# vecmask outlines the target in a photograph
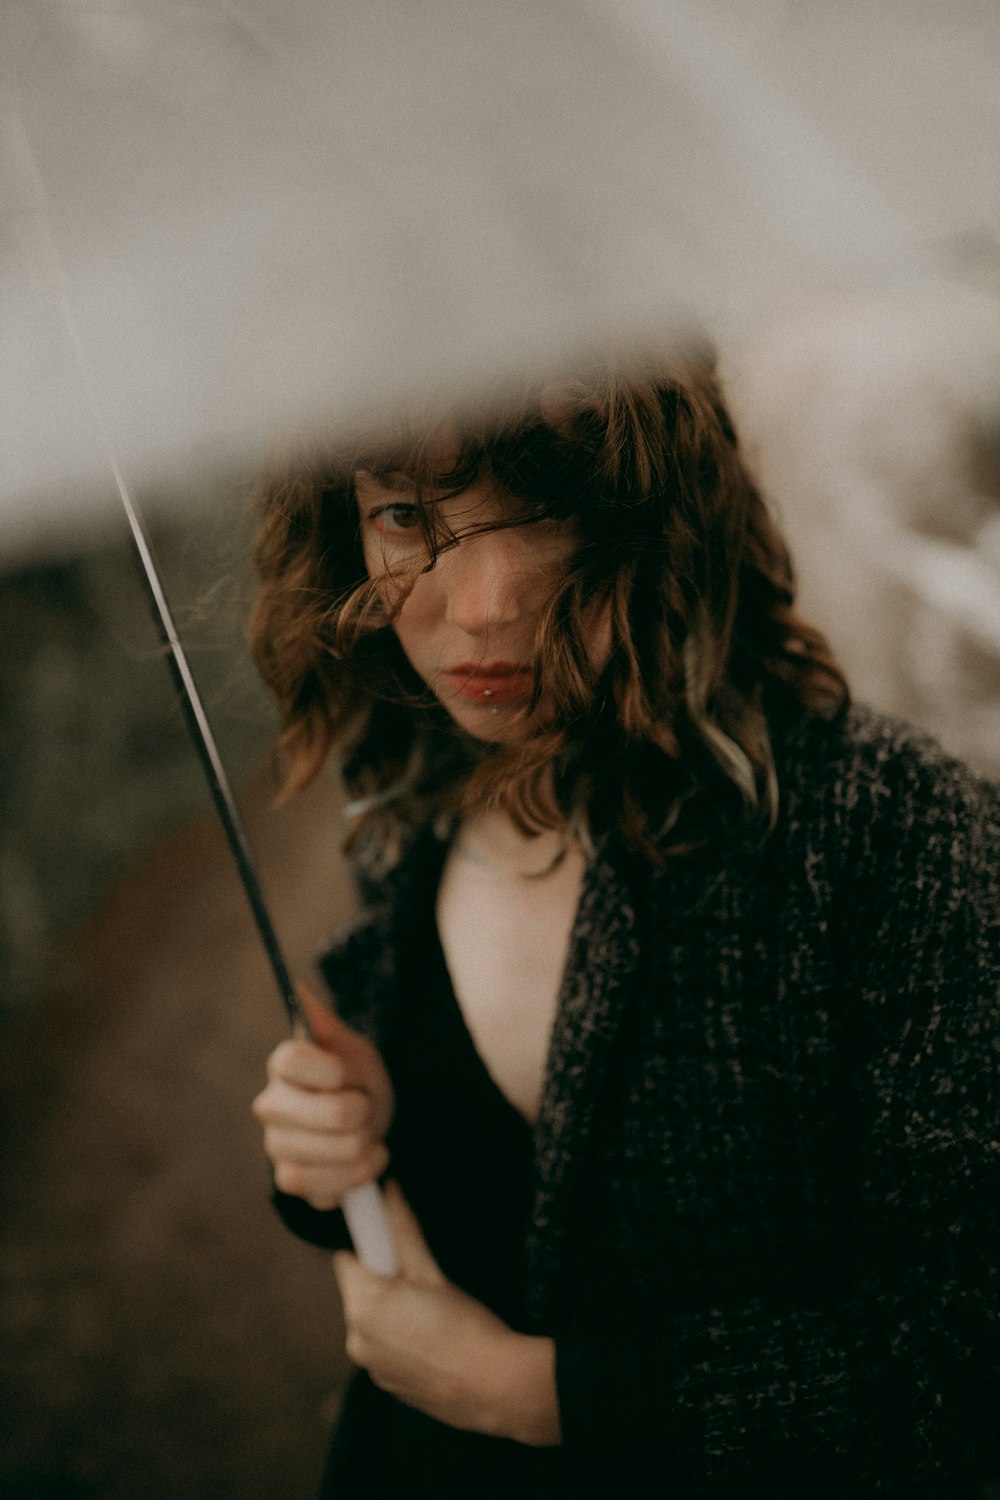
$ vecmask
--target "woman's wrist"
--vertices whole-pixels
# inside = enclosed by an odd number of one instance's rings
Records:
[[[561,1439],[555,1371],[555,1347],[553,1339],[516,1333],[506,1329],[503,1339],[499,1342],[496,1361],[491,1363],[490,1377],[492,1414],[489,1423],[491,1433],[530,1446],[558,1446]]]

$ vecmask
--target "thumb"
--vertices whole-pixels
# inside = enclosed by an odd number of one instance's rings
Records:
[[[344,1063],[354,1083],[369,1092],[383,1113],[391,1110],[392,1089],[380,1054],[373,1042],[342,1020],[331,1007],[323,1003],[303,981],[297,981],[296,988],[302,1014],[310,1039],[323,1049],[337,1055]]]
[[[419,1224],[397,1183],[391,1179],[384,1186],[384,1202],[403,1280],[418,1286],[433,1287],[444,1285],[446,1280],[426,1242]]]
[[[346,1023],[328,1006],[323,1003],[304,982],[298,981],[296,985],[303,1020],[308,1028],[309,1036],[317,1045],[341,1059],[347,1071],[349,1084],[360,1088],[369,1094],[375,1110],[372,1127],[379,1137],[388,1129],[393,1110],[393,1088],[380,1053],[374,1043]]]
[[[355,1040],[362,1040],[359,1034],[342,1021],[330,1007],[322,1002],[304,981],[298,980],[295,986],[302,1018],[309,1038],[324,1049],[339,1053],[346,1047],[350,1047]]]

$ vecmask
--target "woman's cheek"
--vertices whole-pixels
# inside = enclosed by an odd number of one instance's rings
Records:
[[[432,664],[433,640],[433,611],[429,609],[425,590],[420,586],[428,580],[422,578],[414,585],[395,618],[393,627],[403,651],[414,670],[425,682],[429,680]]]

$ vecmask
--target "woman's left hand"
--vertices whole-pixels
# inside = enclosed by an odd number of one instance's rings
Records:
[[[332,1259],[344,1306],[348,1358],[367,1370],[375,1384],[411,1406],[448,1425],[539,1446],[558,1445],[560,1438],[552,1339],[517,1334],[487,1308],[446,1280],[433,1258],[415,1218],[395,1182],[386,1185],[385,1199],[401,1268],[400,1279],[385,1278],[364,1267],[352,1253],[339,1251]]]

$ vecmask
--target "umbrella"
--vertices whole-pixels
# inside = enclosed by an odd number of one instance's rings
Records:
[[[475,8],[456,0],[370,0],[364,7],[274,0],[19,0],[1,18],[0,188],[7,211],[0,246],[4,347],[3,542],[8,555],[116,489],[125,504],[194,732],[286,1004],[296,1006],[225,778],[132,503],[132,488],[198,459],[253,454],[264,431],[369,418],[421,388],[483,393],[494,379],[597,340],[685,327],[693,315],[717,332],[752,326],[794,296],[839,285],[878,286],[925,271],[924,241],[980,227],[982,142],[997,138],[996,21],[977,0],[960,0],[942,21],[933,7],[900,1],[833,22],[822,4],[755,6],[751,28],[736,1],[506,0]],[[899,55],[925,67],[923,92],[899,77]],[[927,87],[935,84],[942,108],[928,125]]]
[[[920,271],[924,242],[999,227],[991,147],[999,132],[997,16],[982,0],[958,0],[946,13],[916,0],[892,0],[876,9],[766,3],[747,11],[734,0],[499,0],[487,7],[456,0],[371,0],[361,7],[318,0],[11,0],[0,17],[2,76],[0,280],[4,334],[4,543],[9,555],[66,514],[108,495],[106,463],[67,351],[61,303],[72,305],[106,424],[125,474],[142,483],[200,459],[252,456],[263,434],[286,423],[342,421],[423,387],[474,389],[515,368],[617,332],[672,327],[694,312],[717,330],[755,325],[794,295],[838,285],[879,286]],[[63,267],[55,296],[51,245]]]

